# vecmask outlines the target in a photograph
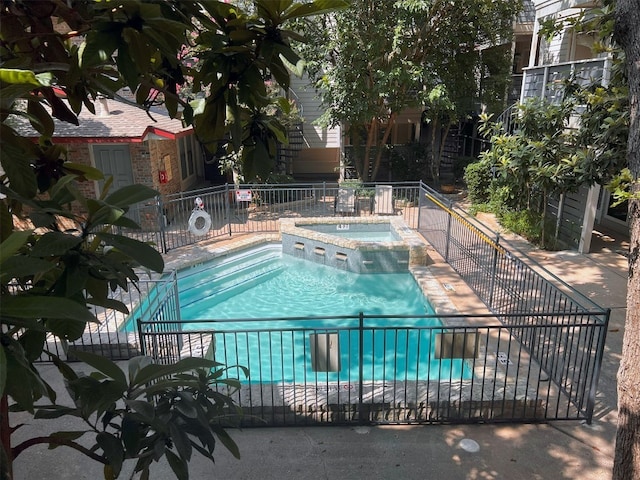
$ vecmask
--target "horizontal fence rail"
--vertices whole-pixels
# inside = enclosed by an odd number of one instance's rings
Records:
[[[438,324],[460,316],[360,316],[269,319],[269,328],[254,320],[198,321],[198,330],[186,331],[190,322],[182,322],[182,328],[169,332],[163,322],[139,321],[139,327],[145,353],[153,355],[158,345],[173,345],[174,358],[158,357],[157,361],[174,361],[185,356],[202,355],[225,365],[224,377],[239,379],[242,387],[231,396],[244,413],[242,425],[283,425],[340,424],[546,421],[552,419],[587,419],[593,410],[592,377],[598,366],[598,351],[607,326],[598,319],[598,314],[542,315],[534,325],[526,314],[508,315],[510,325],[502,325],[490,316],[464,316],[466,326],[445,326]],[[236,365],[249,367],[248,378]],[[523,337],[531,339],[528,345],[518,340]],[[435,325],[423,326],[432,319]]]
[[[339,184],[325,182],[312,184],[266,185],[262,184],[226,185],[162,197],[158,200],[160,209],[163,213],[163,221],[158,224],[159,248],[163,252],[202,241],[239,234],[279,232],[280,218],[343,216],[347,215],[368,216],[376,213],[375,184],[359,184],[355,189],[355,204],[352,212],[346,213],[336,208]],[[389,183],[392,187],[393,205],[391,214],[401,215],[410,227],[415,228],[417,221],[416,207],[419,196],[419,182]],[[211,218],[211,227],[201,234],[194,234],[189,222],[198,198],[202,203],[202,210]]]

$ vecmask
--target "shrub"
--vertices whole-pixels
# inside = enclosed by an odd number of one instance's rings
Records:
[[[500,224],[506,229],[525,238],[530,242],[542,248],[552,250],[557,247],[555,238],[546,238],[544,244],[541,244],[543,220],[546,224],[546,231],[549,232],[553,230],[553,222],[549,220],[544,220],[542,214],[531,210],[505,210],[499,213]]]
[[[467,189],[469,200],[473,203],[487,203],[490,199],[490,188],[493,177],[490,166],[485,162],[480,161],[469,164],[465,169],[464,178]]]

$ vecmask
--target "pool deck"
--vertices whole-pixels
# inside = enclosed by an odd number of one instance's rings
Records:
[[[613,461],[617,414],[616,375],[621,352],[626,306],[627,259],[619,253],[618,242],[603,243],[586,256],[571,251],[551,252],[537,250],[518,237],[505,235],[505,239],[563,280],[597,303],[612,310],[593,424],[589,426],[576,422],[554,422],[538,425],[470,425],[274,428],[234,430],[230,434],[238,444],[242,458],[238,461],[219,444],[214,465],[195,455],[190,464],[191,478],[268,479],[421,479],[472,480],[567,479],[598,480],[610,478]],[[54,480],[102,478],[102,468],[73,450],[65,449],[48,450],[45,446],[38,446],[28,450],[15,461],[15,480],[43,478]],[[430,269],[443,287],[450,300],[459,310],[481,313],[487,312],[457,275],[436,258]],[[73,419],[40,420],[34,421],[16,414],[13,422],[28,421],[15,435],[15,441],[55,430],[75,430]],[[173,252],[166,262],[185,260],[234,247],[218,242],[213,246],[194,246],[183,252]],[[43,374],[60,394],[59,402],[65,404],[66,394],[53,365],[39,366]],[[159,480],[175,478],[165,462],[152,467],[152,478]],[[122,475],[125,479],[132,466],[128,465]],[[255,241],[248,237],[240,240],[249,244]]]

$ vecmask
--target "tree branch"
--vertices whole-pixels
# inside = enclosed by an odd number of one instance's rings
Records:
[[[12,454],[14,459],[18,457],[18,455],[28,448],[38,444],[46,444],[60,446],[66,446],[74,449],[82,453],[92,459],[107,466],[108,462],[106,458],[75,442],[68,439],[58,438],[51,436],[46,437],[35,437],[27,440],[12,448]]]

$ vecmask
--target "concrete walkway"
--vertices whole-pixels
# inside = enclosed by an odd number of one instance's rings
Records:
[[[594,247],[595,253],[583,255],[573,252],[548,252],[537,250],[513,235],[507,239],[560,278],[600,305],[612,309],[611,318],[593,425],[588,426],[575,422],[557,422],[541,425],[493,425],[281,428],[249,429],[230,432],[241,450],[242,460],[236,460],[220,444],[217,449],[215,466],[196,455],[190,464],[191,478],[260,479],[426,479],[467,480],[572,479],[591,480],[611,478],[616,427],[616,374],[620,357],[626,308],[627,259],[617,251],[624,248],[619,242]],[[49,450],[42,445],[28,450],[15,461],[15,479],[102,479],[101,467],[69,449]],[[72,423],[57,421],[34,421],[17,431],[15,440],[48,433],[57,429],[74,430]],[[174,478],[165,464],[153,468],[151,478],[159,480]],[[45,364],[41,370],[48,379],[57,379],[54,367]]]

